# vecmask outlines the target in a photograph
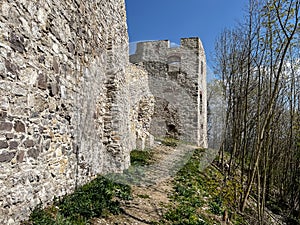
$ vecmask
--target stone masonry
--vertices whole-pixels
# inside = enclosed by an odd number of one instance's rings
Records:
[[[177,138],[203,147],[207,147],[207,115],[206,92],[206,65],[204,49],[199,38],[182,38],[180,47],[170,48],[170,42],[166,40],[162,41],[141,42],[137,44],[136,53],[130,56],[130,62],[141,65],[149,72],[149,87],[151,92],[155,98],[155,109],[150,128],[150,133],[155,136],[162,137],[168,136]]]
[[[71,0],[0,0],[0,224],[17,224],[28,217],[31,211],[40,203],[47,205],[56,197],[70,193],[78,186],[86,183],[98,175],[112,172],[119,173],[130,166],[130,151],[135,148],[144,148],[152,144],[154,136],[177,136],[183,140],[192,142],[200,146],[206,147],[206,122],[205,57],[201,43],[198,38],[182,39],[181,48],[169,48],[169,42],[165,41],[139,44],[134,60],[138,65],[129,64],[128,43],[125,4],[124,0],[95,0],[91,1]]]
[[[130,82],[129,86],[130,98],[130,136],[131,134],[130,140],[133,141],[131,145],[133,149],[144,149],[153,145],[154,139],[153,135],[149,131],[150,125],[154,111],[154,97],[150,91],[148,83],[148,73],[144,68],[131,64],[127,69],[127,74],[129,77]]]
[[[34,207],[41,202],[47,204],[56,196],[60,196],[73,191],[76,186],[84,184],[99,173],[120,172],[129,166],[130,160],[129,152],[142,140],[144,144],[148,134],[146,128],[150,122],[147,113],[151,113],[151,102],[153,102],[150,92],[146,92],[145,72],[136,68],[134,73],[130,74],[128,51],[128,41],[125,6],[124,0],[100,0],[90,1],[68,0],[63,1],[53,0],[22,0],[18,1],[2,0],[0,4],[0,169],[0,224],[14,224],[26,218]],[[139,82],[138,71],[144,74]]]

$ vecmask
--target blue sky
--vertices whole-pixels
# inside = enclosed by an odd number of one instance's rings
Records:
[[[242,20],[248,0],[126,0],[127,14],[127,21],[128,25],[130,42],[134,42],[144,40],[162,40],[169,39],[171,42],[180,43],[180,37],[193,37],[197,36],[201,39],[205,49],[209,66],[212,66],[212,57],[214,49],[214,43],[216,38],[225,27],[231,27],[235,25],[238,20]]]

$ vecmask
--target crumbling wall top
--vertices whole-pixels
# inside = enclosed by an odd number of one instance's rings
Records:
[[[140,42],[136,43],[136,49],[135,54],[130,56],[130,62],[134,63],[138,63],[142,61],[159,61],[167,64],[167,58],[176,54],[180,57],[182,55],[187,55],[187,59],[188,58],[192,59],[191,55],[196,53],[197,56],[205,57],[203,46],[201,40],[197,37],[193,37],[189,38],[181,38],[180,45],[172,48],[169,40],[150,41]]]

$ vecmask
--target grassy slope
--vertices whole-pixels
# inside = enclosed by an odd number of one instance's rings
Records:
[[[178,173],[175,178],[173,183],[174,187],[174,191],[172,196],[170,196],[174,203],[169,206],[169,210],[164,216],[160,224],[174,224],[197,225],[221,224],[224,214],[227,214],[233,224],[243,224],[242,218],[234,212],[235,192],[237,189],[237,185],[231,183],[225,187],[223,184],[224,176],[213,166],[209,166],[205,171],[201,171],[201,156],[203,151],[200,149],[195,151],[193,156],[189,161]]]
[[[197,149],[189,161],[177,174],[172,181],[173,191],[170,195],[171,202],[161,220],[153,222],[153,224],[211,225],[216,224],[224,224],[224,216],[231,222],[228,224],[248,224],[243,219],[241,215],[236,212],[237,199],[240,188],[237,182],[227,181],[226,186],[222,173],[212,164],[202,172],[201,159],[204,149]],[[52,225],[67,224],[81,225],[82,224],[88,224],[93,217],[104,217],[123,212],[118,200],[128,200],[131,196],[131,190],[129,186],[125,185],[117,184],[103,177],[99,177],[93,181],[76,190],[74,194],[55,200],[53,205],[44,210],[38,207],[34,210],[30,217],[30,221],[22,223],[25,225],[46,224]],[[153,163],[153,154],[149,151],[139,151],[137,150],[132,152],[131,162],[133,166],[148,165]],[[168,140],[165,144],[169,146],[172,140]]]
[[[117,214],[122,212],[119,200],[127,200],[131,198],[131,190],[129,186],[114,183],[106,178],[100,176],[89,183],[79,188],[72,194],[59,199],[55,199],[53,205],[43,210],[40,205],[31,213],[29,221],[23,222],[22,225],[82,225],[89,224],[89,221],[94,217],[102,217],[111,214]]]

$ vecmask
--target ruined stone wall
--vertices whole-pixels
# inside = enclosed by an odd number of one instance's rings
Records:
[[[46,204],[55,196],[61,196],[74,190],[75,186],[83,184],[99,173],[112,172],[120,172],[129,165],[129,152],[134,143],[130,135],[130,105],[127,101],[132,97],[129,92],[130,88],[125,71],[128,64],[128,41],[124,0],[95,0],[91,1],[69,0],[23,0],[17,1],[1,0],[0,5],[0,172],[0,224],[16,224],[27,217],[32,209],[41,201]]]
[[[154,111],[154,97],[150,91],[149,84],[149,79],[148,72],[144,68],[131,64],[127,69],[127,73],[129,82],[130,102],[130,131],[132,144],[131,145],[133,149],[143,149],[148,148],[153,145],[154,138],[149,131],[152,118]]]
[[[162,137],[169,136],[181,139],[181,140],[190,142],[203,147],[207,147],[207,116],[206,93],[206,65],[204,49],[199,38],[182,38],[180,47],[170,48],[170,41],[159,41],[141,42],[137,44],[136,53],[130,56],[130,62],[137,64],[141,64],[149,73],[149,87],[151,92],[155,97],[155,109],[150,128],[150,132],[155,136]]]

